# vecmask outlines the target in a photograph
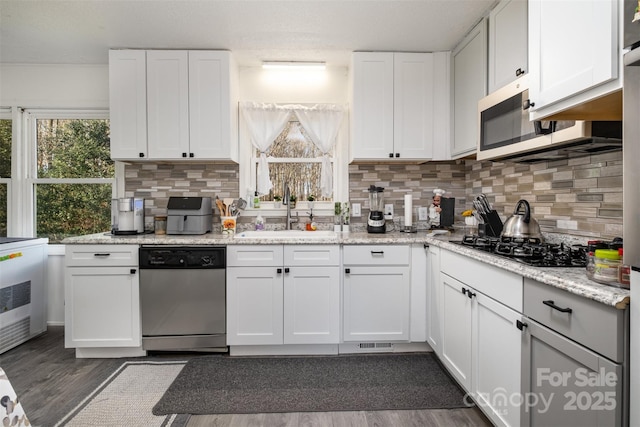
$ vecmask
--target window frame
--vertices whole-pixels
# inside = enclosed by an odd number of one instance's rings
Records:
[[[22,200],[16,200],[25,212],[24,218],[29,218],[21,225],[24,235],[36,237],[37,214],[36,185],[41,184],[111,184],[112,198],[116,198],[119,181],[119,176],[123,176],[124,168],[116,163],[113,178],[38,178],[37,173],[37,121],[41,119],[63,119],[67,120],[82,119],[110,120],[109,109],[84,109],[23,109],[24,138],[23,151],[25,172],[21,178],[21,187],[18,192],[22,194]]]
[[[4,177],[0,176],[0,185],[7,185],[7,198],[6,202],[7,208],[7,235],[11,235],[12,231],[11,226],[13,222],[14,215],[12,207],[13,206],[12,199],[12,180],[15,174],[14,167],[17,149],[15,140],[16,134],[15,128],[16,130],[13,108],[0,107],[0,120],[11,120],[12,124],[11,156],[11,177]]]
[[[349,200],[348,191],[348,139],[349,121],[348,112],[345,112],[345,116],[338,132],[337,139],[331,158],[333,178],[333,201],[314,201],[314,215],[327,216],[334,216],[334,203],[338,201],[345,202]],[[255,155],[255,147],[251,144],[250,137],[246,122],[242,114],[239,114],[239,185],[240,197],[252,197],[255,190],[256,176],[256,171],[258,159]],[[282,217],[281,209],[275,209],[273,201],[263,201],[258,209],[247,207],[243,214],[250,217],[260,215],[270,217]],[[299,158],[278,158],[268,157],[270,163],[301,162]],[[308,210],[307,200],[299,200],[296,204],[295,211],[300,212],[304,215]],[[305,162],[321,162],[320,158],[302,159]],[[253,191],[247,195],[248,190]]]

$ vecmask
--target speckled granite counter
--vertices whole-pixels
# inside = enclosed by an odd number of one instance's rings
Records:
[[[630,298],[630,290],[606,285],[589,280],[583,268],[553,268],[528,266],[513,260],[449,242],[451,240],[461,240],[462,234],[447,234],[430,236],[426,233],[399,233],[371,234],[364,233],[340,233],[334,238],[306,240],[302,238],[281,239],[273,240],[242,238],[213,233],[194,236],[164,235],[116,236],[106,233],[100,233],[68,238],[63,241],[64,244],[125,244],[148,245],[228,245],[251,244],[346,244],[350,245],[365,244],[425,244],[437,246],[507,270],[531,279],[541,282],[616,308],[623,309],[628,306]]]

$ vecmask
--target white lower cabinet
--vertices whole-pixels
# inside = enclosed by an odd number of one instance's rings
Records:
[[[442,294],[443,288],[441,284],[440,271],[440,248],[430,245],[427,249],[427,285],[426,294],[427,300],[427,322],[426,326],[427,342],[433,350],[438,356],[442,357],[442,318],[443,314],[442,309]]]
[[[65,264],[65,347],[72,348],[137,347],[141,346],[140,300],[139,295],[138,249],[136,245],[67,245],[66,249]]]
[[[521,369],[522,333],[518,326],[523,317],[518,311],[497,301],[494,293],[497,286],[510,285],[522,296],[522,278],[515,276],[502,277],[503,270],[480,264],[463,256],[442,250],[441,257],[442,270],[439,282],[431,283],[435,289],[429,293],[440,298],[438,307],[440,316],[435,320],[441,323],[441,341],[439,357],[445,366],[496,426],[520,426],[520,406],[518,400],[521,390]],[[451,276],[464,277],[465,283]],[[430,304],[438,304],[438,299]],[[436,329],[431,335],[438,334]],[[478,289],[483,289],[489,296]]]
[[[410,246],[364,245],[361,246],[345,246],[343,255],[344,275],[343,340],[347,342],[396,341],[409,341],[410,307]]]
[[[227,278],[227,343],[232,346],[237,345],[318,344],[337,344],[339,340],[340,307],[339,256],[339,247],[335,245],[241,245],[228,247]]]

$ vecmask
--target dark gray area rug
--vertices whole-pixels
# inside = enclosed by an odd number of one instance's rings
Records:
[[[412,354],[391,354],[284,357],[232,357],[219,355],[198,357],[189,361],[153,409],[153,415],[180,414],[212,414],[336,411],[423,409],[439,409],[465,407],[464,393],[443,369],[432,352]]]

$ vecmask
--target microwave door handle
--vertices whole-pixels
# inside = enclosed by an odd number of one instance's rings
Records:
[[[537,120],[533,122],[534,124],[535,134],[538,135],[546,135],[550,134],[554,132],[556,127],[556,121],[550,121],[548,127],[544,128],[542,125],[542,121]]]

